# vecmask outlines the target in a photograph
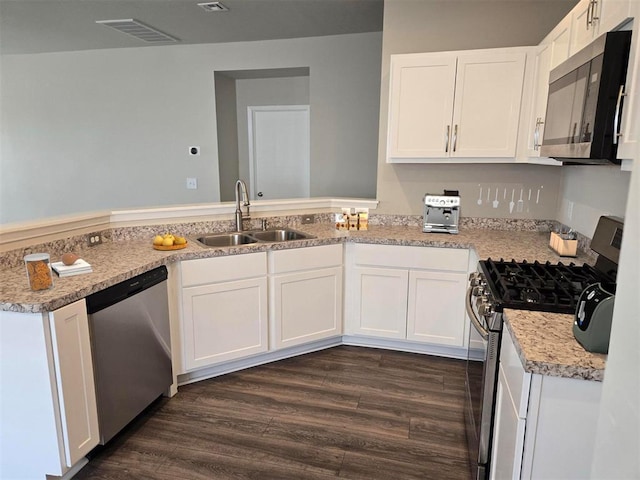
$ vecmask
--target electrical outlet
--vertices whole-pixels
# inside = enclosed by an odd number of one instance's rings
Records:
[[[313,224],[315,221],[315,215],[313,214],[306,214],[308,215],[303,215],[302,218],[301,223],[304,224]]]
[[[570,201],[568,202],[567,211],[567,216],[568,220],[572,220],[573,212],[574,202]]]
[[[189,189],[197,189],[197,178],[187,178],[186,181],[186,188]]]
[[[86,236],[86,241],[88,246],[90,247],[102,244],[103,242],[102,236],[98,233],[91,233]]]

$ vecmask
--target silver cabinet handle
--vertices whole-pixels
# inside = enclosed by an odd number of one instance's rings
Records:
[[[591,11],[593,3],[592,0],[590,0],[588,6],[586,16],[586,29],[589,30],[591,23],[591,18],[590,20],[591,15]]]
[[[457,147],[457,142],[458,124],[454,125],[453,142],[453,149],[452,147],[453,152],[455,152]]]
[[[537,117],[536,120],[535,128],[534,133],[534,150],[538,150],[541,145],[540,140],[540,126],[544,124],[544,120],[543,122],[542,117]]]
[[[591,0],[591,24],[592,26],[596,23],[595,22],[599,20],[599,17],[595,16],[598,3],[598,0]]]
[[[445,153],[448,153],[449,145],[450,127],[450,125],[447,125],[446,129],[445,142]]]
[[[622,135],[619,124],[622,101],[623,97],[627,95],[624,92],[625,85],[621,85],[619,91],[616,103],[616,106],[614,116],[614,128],[613,143],[616,144],[618,143],[618,140]]]

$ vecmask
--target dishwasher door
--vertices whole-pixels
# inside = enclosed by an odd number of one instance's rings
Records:
[[[167,294],[166,269],[163,266],[164,280],[155,271],[155,278],[150,281],[147,273],[87,298],[95,377],[100,435],[100,444],[105,444],[153,401],[168,390],[173,381],[171,362],[169,317]]]

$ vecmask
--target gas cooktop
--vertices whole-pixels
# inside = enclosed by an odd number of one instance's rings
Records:
[[[581,265],[557,263],[523,262],[487,259],[479,262],[493,300],[493,304],[496,311],[500,311],[505,308],[520,309],[573,314],[575,310],[580,295],[585,288],[592,284],[601,283],[607,284],[610,288],[614,288],[612,279],[588,264]]]

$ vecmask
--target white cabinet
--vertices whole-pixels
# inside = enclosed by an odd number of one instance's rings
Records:
[[[505,329],[502,341],[492,456],[490,471],[491,479],[557,479],[580,479],[589,478],[597,425],[593,420],[598,417],[602,382],[526,373],[509,332]]]
[[[342,245],[329,245],[269,252],[269,291],[270,345],[272,350],[306,343],[317,340],[342,335],[342,277],[343,249]]]
[[[468,265],[468,251],[459,249],[353,244],[347,245],[346,333],[351,334],[421,342],[444,346],[463,347],[466,339],[465,332],[466,327],[464,303]]]
[[[550,69],[557,67],[561,63],[568,59],[570,54],[571,40],[572,17],[570,12],[543,40],[542,44],[550,44],[552,48],[551,52]]]
[[[549,83],[549,75],[553,50],[553,46],[550,42],[539,46],[535,56],[534,76],[532,102],[527,139],[527,155],[530,157],[540,157],[540,147],[543,139]]]
[[[98,444],[99,434],[88,320],[84,299],[50,313],[40,314],[26,314],[0,311],[0,382],[2,394],[0,409],[0,438],[7,441],[0,441],[0,478],[43,478],[47,475],[61,476],[80,463],[85,455]]]
[[[388,149],[387,161],[391,163],[398,162],[422,162],[432,158],[452,158],[515,157],[526,55],[522,49],[497,49],[458,52],[392,55],[391,62]]]
[[[406,338],[411,340],[458,347],[464,345],[465,321],[454,321],[465,318],[464,297],[468,282],[466,273],[425,270],[411,270],[409,274],[408,295],[407,329]]]
[[[570,56],[583,48],[600,35],[617,28],[631,16],[630,9],[632,3],[628,0],[581,0],[572,10],[570,14],[572,23],[571,30],[571,37]]]
[[[266,252],[242,255],[186,261],[182,263],[182,332],[183,362],[186,371],[208,366],[268,351],[267,274]]]

